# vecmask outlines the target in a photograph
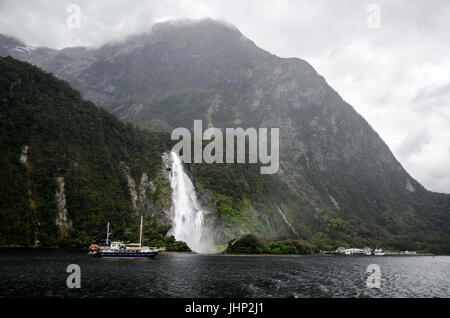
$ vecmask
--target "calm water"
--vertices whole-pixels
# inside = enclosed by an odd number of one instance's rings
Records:
[[[332,257],[310,256],[293,257],[237,256],[211,256],[188,254],[160,254],[154,260],[96,259],[88,258],[86,252],[72,251],[37,250],[0,250],[0,297],[450,297],[450,256],[422,257]],[[369,264],[378,264],[381,270],[381,289],[369,289],[366,285],[366,269]],[[66,267],[70,264],[78,264],[81,269],[81,289],[69,289],[66,285],[67,274]]]

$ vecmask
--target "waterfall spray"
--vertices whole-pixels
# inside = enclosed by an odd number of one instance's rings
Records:
[[[172,191],[172,199],[173,233],[176,240],[182,241],[186,242],[191,249],[198,253],[214,253],[214,244],[209,230],[205,224],[205,219],[206,211],[203,209],[198,201],[195,189],[189,177],[184,171],[183,165],[181,160],[176,153],[171,152],[172,166],[172,170],[170,180]]]

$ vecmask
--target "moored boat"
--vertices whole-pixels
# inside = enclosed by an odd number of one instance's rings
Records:
[[[382,256],[386,255],[386,251],[380,248],[381,249],[377,249],[374,251],[374,255],[378,256]]]
[[[138,243],[125,244],[118,241],[112,243],[109,239],[109,221],[107,227],[107,233],[106,242],[103,244],[92,244],[89,248],[89,255],[99,258],[131,258],[129,259],[138,258],[152,258],[156,256],[161,250],[152,247],[142,246],[142,235],[143,219],[141,216],[140,235],[140,242]]]

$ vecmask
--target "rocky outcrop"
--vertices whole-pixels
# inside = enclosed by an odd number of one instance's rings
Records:
[[[22,165],[26,166],[28,158],[28,145],[24,145],[22,148],[22,150],[19,160]]]
[[[406,182],[406,189],[410,192],[414,192],[416,191],[414,187],[409,179],[407,179]]]
[[[39,246],[39,231],[40,223],[37,217],[36,208],[36,204],[33,198],[32,186],[30,178],[30,169],[31,171],[30,165],[28,161],[28,151],[29,147],[28,145],[24,145],[20,154],[19,161],[25,168],[27,172],[27,187],[28,199],[30,210],[29,222],[31,226],[34,238],[34,245],[35,247]]]
[[[163,168],[158,173],[154,180],[150,180],[147,173],[143,172],[138,185],[130,174],[130,169],[125,162],[121,162],[120,166],[126,178],[131,202],[131,206],[136,216],[142,215],[151,217],[161,225],[167,226],[171,225],[170,208],[171,208],[170,195],[170,186],[168,177],[166,175],[168,165],[164,164]]]
[[[57,225],[59,232],[61,236],[67,236],[72,228],[72,223],[69,219],[68,212],[66,205],[65,186],[64,177],[61,176],[56,179],[57,187],[56,195],[57,209],[56,225]]]
[[[130,196],[131,200],[131,205],[137,216],[139,215],[138,202],[138,196],[136,188],[136,184],[134,180],[130,175],[130,170],[128,166],[123,162],[121,162],[120,165],[123,170],[124,173],[127,180],[127,183]]]

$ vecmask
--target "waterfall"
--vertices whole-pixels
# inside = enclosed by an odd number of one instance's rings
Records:
[[[214,245],[211,233],[205,224],[205,219],[206,211],[203,209],[198,201],[195,189],[189,177],[184,171],[183,165],[181,160],[176,153],[171,152],[172,168],[170,180],[172,191],[172,206],[173,228],[173,234],[176,240],[186,242],[189,247],[195,252],[200,253],[214,253]]]

